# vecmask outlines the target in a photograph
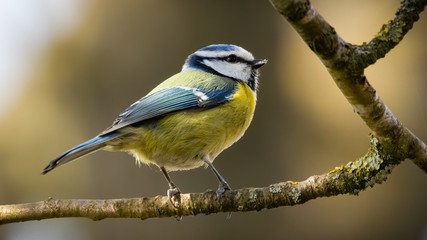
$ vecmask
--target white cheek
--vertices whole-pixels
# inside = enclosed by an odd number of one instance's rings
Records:
[[[204,64],[210,67],[219,73],[226,76],[247,82],[250,77],[251,71],[250,67],[247,64],[243,63],[228,63],[224,61],[215,61],[203,60]]]

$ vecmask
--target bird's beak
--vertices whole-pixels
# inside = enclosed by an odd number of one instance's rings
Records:
[[[260,68],[261,67],[267,63],[269,61],[266,59],[256,59],[252,61],[252,66],[256,69]]]

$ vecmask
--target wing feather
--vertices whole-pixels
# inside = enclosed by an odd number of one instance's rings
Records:
[[[130,106],[116,118],[111,127],[110,127],[100,134],[103,135],[107,134],[127,126],[146,120],[167,115],[174,112],[194,108],[200,108],[200,110],[206,109],[226,103],[232,95],[234,90],[234,86],[229,86],[223,89],[206,90],[186,87],[176,87],[160,90],[142,98]]]

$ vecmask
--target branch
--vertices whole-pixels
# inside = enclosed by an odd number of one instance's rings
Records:
[[[383,25],[381,29],[369,43],[358,46],[356,57],[358,62],[362,63],[364,68],[365,68],[374,63],[379,59],[383,57],[402,40],[408,31],[412,28],[414,23],[419,19],[419,14],[423,11],[427,1],[423,0],[419,1],[403,1],[400,7],[396,13],[394,19]]]
[[[166,196],[159,196],[148,198],[100,200],[77,200],[73,199],[55,200],[51,198],[45,201],[33,203],[0,206],[0,225],[15,222],[65,217],[84,217],[96,220],[107,218],[138,218],[142,219],[228,212],[258,211],[265,209],[302,204],[313,199],[344,194],[355,194],[375,184],[385,181],[393,168],[408,157],[427,173],[427,146],[406,128],[402,124],[391,112],[378,96],[375,90],[368,82],[363,73],[366,67],[382,57],[403,39],[404,35],[409,31],[426,4],[427,0],[404,0],[394,19],[384,26],[370,43],[359,46],[350,44],[341,39],[332,27],[327,23],[307,0],[271,0],[276,9],[288,20],[326,67],[336,83],[356,112],[374,133],[371,137],[371,147],[365,156],[322,175],[315,175],[302,182],[283,182],[260,188],[249,188],[225,192],[227,193],[219,202],[214,191],[199,193],[182,194],[177,208],[171,204]]]
[[[167,196],[159,196],[148,198],[116,199],[104,200],[85,200],[69,199],[57,200],[50,198],[45,201],[32,203],[0,206],[0,225],[16,222],[54,218],[77,217],[83,217],[95,220],[101,220],[107,218],[138,218],[142,219],[203,214],[209,214],[223,212],[237,212],[258,211],[266,209],[302,204],[313,199],[343,194],[355,194],[375,184],[385,181],[394,166],[393,161],[387,156],[382,155],[382,147],[377,139],[372,136],[371,141],[371,148],[365,156],[344,166],[338,167],[326,174],[312,176],[301,182],[284,182],[273,184],[267,187],[259,188],[250,188],[235,190],[226,193],[227,195],[221,199],[221,204],[216,198],[216,193],[210,190],[202,193],[181,194],[179,207],[175,207],[170,203]]]
[[[396,159],[402,160],[409,158],[427,174],[427,145],[418,138],[403,125],[383,102],[377,94],[375,89],[370,85],[364,74],[364,69],[378,59],[382,57],[402,40],[405,34],[412,28],[413,24],[419,17],[419,13],[424,10],[427,0],[403,0],[394,19],[382,27],[379,33],[369,43],[358,46],[345,42],[307,0],[270,0],[274,6],[290,23],[312,50],[320,59],[328,70],[337,85],[352,106],[355,111],[375,134],[383,145],[389,155]]]

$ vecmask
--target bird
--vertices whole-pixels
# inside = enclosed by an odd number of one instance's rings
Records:
[[[211,168],[219,182],[219,186],[216,192],[218,201],[225,192],[231,190],[230,186],[217,170],[212,163],[219,154],[242,137],[252,120],[256,106],[259,72],[259,68],[267,63],[267,59],[255,59],[252,54],[240,46],[229,44],[214,44],[202,48],[191,54],[186,59],[181,71],[162,82],[145,96],[128,107],[113,121],[112,125],[95,137],[68,150],[52,161],[40,173],[44,175],[59,166],[99,150],[128,152],[135,157],[137,165],[148,164],[156,165],[164,175],[169,186],[166,194],[171,202],[173,197],[178,197],[182,193],[169,176],[169,171],[188,170],[204,166]]]

